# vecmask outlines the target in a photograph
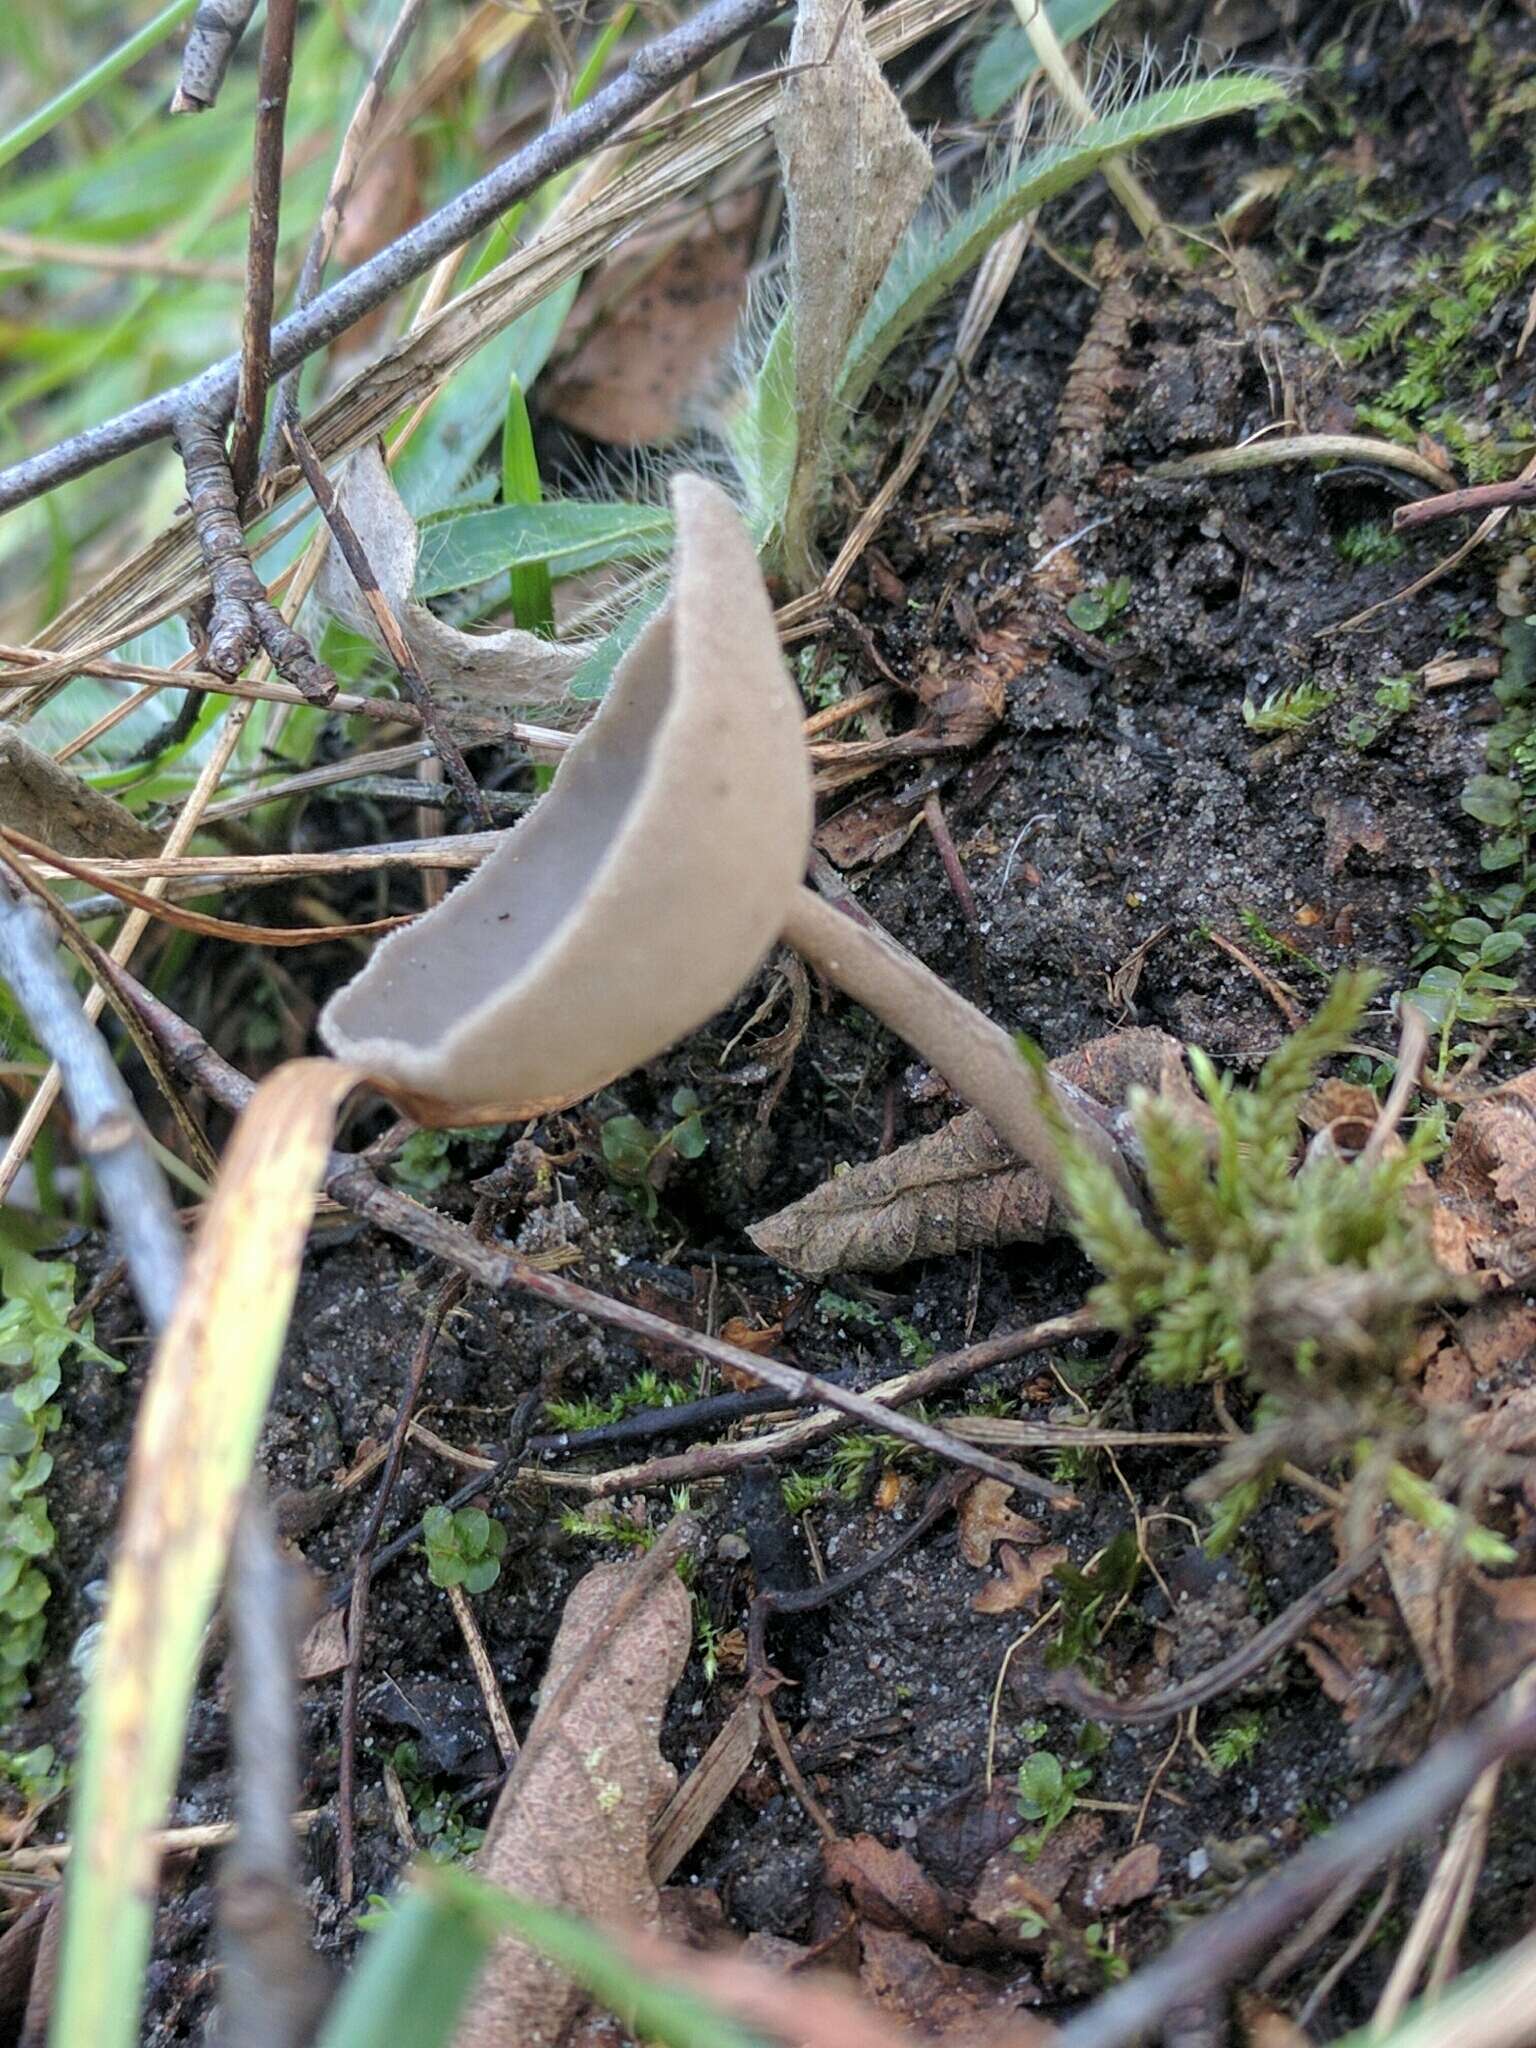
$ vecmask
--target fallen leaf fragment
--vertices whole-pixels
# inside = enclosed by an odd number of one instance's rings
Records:
[[[1094,1892],[1093,1901],[1096,1909],[1104,1913],[1117,1912],[1152,1895],[1159,1883],[1161,1852],[1157,1843],[1142,1842],[1119,1858],[1111,1868],[1105,1880]]]
[[[565,696],[567,683],[589,650],[579,646],[559,644],[517,629],[477,635],[447,625],[413,595],[419,540],[416,524],[398,494],[377,444],[370,443],[353,455],[340,488],[340,503],[357,532],[383,596],[399,624],[413,661],[452,723],[452,711],[524,713],[530,705],[556,704]],[[327,551],[318,584],[318,599],[325,609],[382,650],[384,644],[376,621],[337,547]]]
[[[1013,1544],[1004,1542],[999,1547],[998,1554],[1001,1576],[988,1582],[971,1598],[972,1611],[982,1614],[999,1614],[1036,1609],[1045,1581],[1056,1566],[1067,1561],[1068,1551],[1063,1545],[1042,1545],[1025,1556]]]
[[[1465,1108],[1456,1126],[1449,1150],[1436,1178],[1435,1251],[1449,1270],[1459,1273],[1485,1272],[1507,1283],[1531,1265],[1536,1244],[1536,1070],[1528,1070]]]
[[[1022,2030],[1016,2016],[1020,2000],[1018,1987],[1000,1986],[983,1972],[946,1962],[924,1943],[898,1931],[868,1925],[861,1930],[860,1986],[875,2009],[918,2030],[924,2040],[942,2042],[949,2048],[964,2048],[1006,2038],[1013,2048],[1025,2048],[1035,2033],[1043,2041],[1050,2031],[1041,2023],[1028,2023]],[[1004,2014],[1010,2019],[1005,2034],[999,2023]],[[1032,1984],[1024,1987],[1030,1996],[1039,1996]]]
[[[591,1653],[639,1566],[618,1564],[598,1566],[580,1581],[568,1599],[544,1680],[541,1706],[524,1742],[525,1767],[508,1780],[475,1863],[483,1876],[523,1897],[571,1908],[607,1930],[655,1925],[659,1896],[647,1862],[651,1827],[676,1786],[675,1772],[659,1753],[658,1738],[666,1703],[684,1668],[691,1640],[691,1602],[672,1571],[659,1578],[638,1607]],[[521,1942],[511,1939],[498,1943],[455,2040],[456,2048],[497,2048],[514,2040],[523,2048],[554,2048],[582,1996],[561,1972]],[[555,1725],[547,1717],[578,1662],[585,1670]]]
[[[796,1202],[751,1226],[748,1233],[759,1249],[790,1269],[818,1278],[842,1271],[890,1271],[915,1258],[948,1255],[975,1247],[1039,1241],[1055,1224],[1047,1185],[1033,1169],[1021,1166],[979,1113],[967,1110],[941,1130],[835,1176]],[[1051,1063],[1051,1072],[1105,1103],[1118,1105],[1135,1084],[1163,1094],[1198,1116],[1202,1110],[1187,1078],[1181,1042],[1153,1027],[1132,1027],[1106,1035]]]
[[[299,1648],[296,1668],[299,1681],[306,1682],[330,1675],[346,1667],[349,1661],[345,1608],[334,1608],[324,1613],[307,1632]]]
[[[994,1546],[1005,1540],[1015,1544],[1035,1545],[1042,1540],[1043,1532],[1038,1524],[1018,1515],[1009,1504],[1010,1490],[1002,1481],[983,1479],[970,1488],[961,1500],[957,1515],[960,1551],[965,1563],[983,1570],[990,1564]]]
[[[940,1892],[908,1851],[888,1848],[868,1834],[826,1843],[822,1852],[827,1883],[847,1888],[856,1913],[863,1920],[885,1928],[911,1929],[935,1941],[945,1939],[952,1917]]]
[[[891,259],[932,180],[932,165],[870,49],[863,10],[840,0],[803,0],[798,8],[776,130],[789,218],[789,303],[794,324],[795,409],[799,436],[783,524],[791,574],[809,578],[811,518],[845,355]]]
[[[633,236],[579,295],[567,324],[580,343],[546,374],[539,388],[544,409],[561,422],[599,441],[630,447],[672,440],[688,422],[689,410],[709,385],[734,334],[746,300],[748,272],[760,206],[756,192],[743,192],[715,205],[684,233],[672,228]]]
[[[159,838],[113,798],[85,783],[79,776],[27,741],[14,726],[0,723],[0,822],[67,855],[83,857],[147,857],[159,852]]]

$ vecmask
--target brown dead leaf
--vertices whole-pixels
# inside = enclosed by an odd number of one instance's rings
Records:
[[[789,282],[798,438],[784,516],[784,538],[790,572],[800,582],[812,580],[812,516],[847,351],[890,261],[932,180],[932,164],[870,49],[864,13],[840,0],[800,0],[776,128],[789,221]]]
[[[1456,1126],[1447,1156],[1436,1178],[1435,1250],[1453,1273],[1488,1272],[1508,1282],[1531,1263],[1532,1239],[1536,1229],[1536,1072],[1533,1068],[1466,1107]]]
[[[521,1896],[574,1909],[606,1930],[655,1924],[658,1892],[646,1864],[651,1826],[675,1788],[675,1773],[657,1748],[662,1714],[686,1661],[692,1635],[690,1597],[675,1574],[667,1571],[605,1642],[601,1635],[639,1567],[628,1563],[598,1566],[579,1582],[569,1597],[544,1678],[542,1705],[525,1740],[525,1763],[503,1790],[475,1864],[484,1876]],[[516,1939],[498,1943],[455,2041],[457,2048],[495,2048],[514,2040],[523,2048],[554,2048],[579,2001],[579,1994],[559,1970]],[[548,1706],[558,1701],[564,1679],[591,1655],[594,1642],[601,1644],[555,1726],[548,1724]]]
[[[1311,2048],[1311,2037],[1288,2015],[1257,1994],[1241,1991],[1237,2003],[1245,2048]]]
[[[858,1918],[884,1928],[911,1929],[935,1941],[945,1939],[952,1917],[941,1894],[908,1851],[888,1848],[870,1835],[828,1841],[823,1847],[824,1872],[829,1884],[846,1888]]]
[[[1159,1846],[1151,1842],[1142,1842],[1117,1860],[1109,1871],[1102,1885],[1095,1888],[1091,1900],[1096,1910],[1107,1914],[1119,1911],[1151,1895],[1159,1883],[1161,1855]]]
[[[1465,1567],[1452,1540],[1406,1520],[1398,1520],[1387,1530],[1384,1564],[1397,1605],[1433,1697],[1443,1701],[1454,1677],[1457,1617]]]
[[[579,339],[571,353],[548,372],[539,387],[545,409],[566,425],[603,442],[631,447],[671,441],[687,423],[690,408],[711,384],[742,313],[761,201],[757,192],[742,192],[712,206],[706,215],[681,232],[675,225],[631,238],[576,299],[567,330]]]
[[[1325,824],[1324,869],[1330,877],[1339,875],[1351,852],[1357,848],[1370,854],[1378,854],[1386,848],[1387,834],[1374,808],[1363,798],[1320,798],[1313,805],[1314,812]]]
[[[1014,1946],[1025,1945],[1026,1938],[1019,1935],[1021,1913],[1032,1913],[1049,1923],[1055,1906],[1074,1873],[1098,1847],[1105,1825],[1101,1815],[1077,1810],[1047,1838],[1033,1862],[1009,1848],[993,1856],[984,1869],[971,1901],[971,1913]]]
[[[299,1648],[296,1670],[299,1680],[305,1682],[331,1675],[347,1666],[349,1660],[345,1608],[335,1608],[324,1613],[307,1632]]]
[[[982,1614],[999,1614],[1036,1609],[1045,1581],[1056,1566],[1067,1560],[1068,1550],[1062,1545],[1043,1545],[1024,1555],[1013,1544],[1004,1542],[999,1546],[998,1557],[1002,1575],[989,1581],[971,1598],[972,1611]]]
[[[370,155],[343,208],[333,247],[332,270],[337,276],[358,266],[403,234],[420,218],[422,211],[415,138],[401,131],[388,139]],[[363,348],[393,317],[385,305],[347,329],[338,344],[348,350]]]
[[[985,1479],[976,1482],[962,1498],[957,1513],[960,1551],[965,1563],[983,1570],[990,1564],[993,1547],[1004,1539],[1016,1544],[1036,1545],[1042,1541],[1043,1531],[1038,1524],[1018,1515],[1009,1504],[1011,1490],[1001,1481]]]
[[[999,2038],[999,2016],[1013,2013],[1019,2001],[982,1972],[948,1963],[922,1942],[900,1932],[870,1926],[862,1929],[860,1983],[865,1996],[877,2010],[916,2029],[924,2040],[946,2043],[948,2048],[966,2048]],[[1017,2048],[1027,2039],[1013,2022],[1006,2037]],[[1041,2024],[1039,2030],[1042,2040],[1049,2031]]]
[[[783,1323],[777,1322],[762,1326],[750,1323],[745,1317],[735,1316],[726,1321],[720,1332],[722,1338],[730,1344],[758,1355],[772,1355],[783,1336]],[[754,1380],[747,1383],[755,1386],[761,1383]]]
[[[919,1820],[914,1842],[925,1866],[940,1884],[965,1893],[973,1888],[988,1860],[1015,1838],[1020,1828],[1015,1788],[999,1778],[989,1787],[981,1779]]]
[[[151,856],[159,851],[159,838],[113,798],[83,782],[77,775],[34,746],[12,725],[0,724],[0,822],[63,853],[82,858]]]
[[[1471,1572],[1463,1597],[1450,1708],[1458,1719],[1473,1714],[1522,1673],[1536,1658],[1536,1576],[1497,1580]]]
[[[915,2039],[827,1973],[766,1968],[741,1954],[695,1954],[648,1937],[628,1937],[619,1944],[638,1964],[683,1984],[742,2026],[775,2041],[792,2041],[804,2048],[915,2048]],[[515,2035],[497,2048],[511,2048]]]
[[[1378,1673],[1360,1631],[1350,1623],[1323,1617],[1313,1624],[1307,1636],[1298,1643],[1298,1649],[1320,1683],[1326,1697],[1339,1706],[1345,1725],[1352,1725],[1363,1712]]]
[[[967,1111],[936,1132],[832,1178],[807,1195],[748,1229],[757,1247],[788,1268],[819,1278],[843,1270],[886,1272],[919,1257],[943,1256],[980,1246],[1039,1241],[1054,1224],[1048,1188],[1032,1168],[1022,1167],[978,1112]],[[1153,1027],[1133,1027],[1106,1035],[1051,1063],[1052,1072],[1103,1102],[1119,1105],[1133,1084],[1161,1092],[1198,1115],[1201,1108],[1186,1076],[1180,1042]]]
[[[846,870],[865,865],[876,864],[891,857],[905,845],[922,821],[922,804],[887,795],[879,795],[849,805],[826,820],[814,833],[814,845],[841,869]]]

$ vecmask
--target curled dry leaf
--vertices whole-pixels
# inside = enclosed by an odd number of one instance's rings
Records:
[[[973,1611],[983,1614],[999,1614],[1036,1609],[1045,1582],[1051,1572],[1069,1556],[1066,1547],[1059,1545],[1044,1545],[1024,1555],[1013,1544],[1005,1542],[999,1546],[998,1555],[1001,1576],[991,1580],[974,1595],[971,1604]]]
[[[952,1917],[941,1893],[907,1850],[887,1848],[874,1837],[866,1834],[824,1843],[823,1855],[825,1875],[829,1884],[846,1887],[858,1918],[885,1928],[911,1929],[936,1942],[945,1939]]]
[[[1050,1194],[1041,1176],[1019,1163],[979,1113],[969,1110],[936,1132],[832,1178],[793,1204],[751,1227],[749,1234],[759,1249],[795,1271],[820,1278],[842,1270],[890,1271],[918,1257],[943,1256],[981,1246],[1038,1241],[1053,1227]],[[1186,1077],[1180,1041],[1152,1027],[1133,1027],[1107,1035],[1051,1063],[1051,1072],[1105,1103],[1120,1104],[1133,1084],[1172,1096],[1198,1114],[1201,1108]]]
[[[794,325],[795,401],[798,441],[783,525],[789,573],[803,581],[812,575],[810,535],[814,502],[844,359],[856,330],[932,179],[932,160],[908,123],[870,48],[863,9],[840,0],[803,0],[797,11],[777,131],[790,226],[789,299]]]
[[[477,635],[447,625],[413,597],[419,538],[415,523],[400,497],[375,442],[354,454],[340,489],[340,503],[358,534],[385,599],[399,623],[413,660],[452,725],[454,712],[520,714],[530,706],[558,703],[587,649],[561,645],[517,629]],[[337,548],[327,552],[318,587],[319,602],[346,625],[382,648],[378,626]]]
[[[159,838],[114,799],[97,790],[33,745],[14,726],[0,723],[0,822],[63,853],[87,857],[142,857],[159,852]]]
[[[1536,1248],[1536,1070],[1529,1070],[1465,1108],[1436,1181],[1435,1250],[1443,1265],[1458,1274],[1485,1273],[1507,1283],[1531,1265]]]
[[[982,2048],[983,2043],[1006,2040],[1014,2048],[1026,2048],[1032,2039],[1047,2040],[1051,2031],[1042,2023],[1020,2023],[1016,2011],[1018,1987],[1002,1988],[983,1972],[946,1962],[924,1943],[898,1931],[869,1926],[861,1930],[860,1986],[875,2009],[915,2028],[926,2042],[941,2042],[950,2048]]]
[[[1010,1491],[1001,1481],[986,1479],[977,1482],[963,1497],[957,1513],[960,1551],[965,1563],[984,1570],[990,1563],[994,1546],[1005,1540],[1018,1544],[1038,1544],[1044,1534],[1039,1525],[1017,1514],[1009,1505]]]
[[[1142,1842],[1122,1856],[1113,1864],[1103,1882],[1092,1889],[1091,1901],[1096,1910],[1107,1914],[1119,1911],[1153,1894],[1159,1881],[1161,1856],[1159,1845],[1151,1842]]]
[[[498,1803],[476,1865],[487,1878],[526,1898],[571,1908],[606,1929],[654,1925],[659,1897],[647,1863],[651,1826],[675,1789],[675,1774],[659,1753],[658,1738],[666,1703],[684,1668],[691,1638],[691,1600],[675,1573],[667,1572],[601,1646],[568,1701],[560,1699],[565,1679],[591,1654],[637,1567],[601,1565],[582,1578],[568,1600],[545,1675],[542,1706],[525,1740],[526,1767],[512,1776]],[[559,2039],[581,1997],[559,1970],[516,1939],[498,1944],[456,2040],[456,2048],[495,2048],[514,2040],[524,2048],[548,2048]],[[548,1705],[562,1709],[558,1726],[547,1725]]]
[[[629,239],[577,298],[566,328],[578,341],[570,354],[547,372],[539,388],[544,409],[565,424],[602,442],[633,446],[671,441],[687,423],[690,407],[706,391],[729,344],[746,299],[748,270],[761,203],[756,192],[743,192],[713,206],[691,226],[646,232]]]

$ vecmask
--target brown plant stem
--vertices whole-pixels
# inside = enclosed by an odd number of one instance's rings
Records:
[[[241,526],[237,493],[215,410],[190,407],[171,428],[185,470],[189,507],[212,592],[207,631],[207,664],[216,674],[233,679],[261,646],[279,673],[310,702],[329,705],[336,695],[335,678],[315,657],[308,644],[272,604],[254,568]]]
[[[234,415],[230,470],[237,504],[243,502],[254,483],[269,380],[285,129],[297,20],[297,0],[268,0],[261,50],[255,130],[240,369]]]
[[[468,1231],[379,1182],[356,1156],[332,1153],[323,1184],[326,1192],[349,1209],[449,1263],[495,1293],[513,1289],[672,1350],[703,1358],[773,1386],[796,1404],[826,1406],[873,1428],[891,1431],[950,1464],[959,1464],[1061,1507],[1074,1502],[1071,1493],[1038,1475],[968,1445],[927,1424],[895,1412],[873,1398],[701,1332],[684,1330],[660,1316],[601,1294],[556,1274],[543,1272],[515,1252],[482,1244]],[[137,1011],[175,1069],[207,1090],[223,1106],[238,1113],[254,1092],[253,1084],[226,1062],[184,1021],[103,953],[93,947],[93,966]]]
[[[403,1],[345,131],[318,223],[308,245],[294,295],[294,312],[310,305],[321,287],[325,270],[398,62],[425,11],[426,0]],[[297,398],[298,367],[286,372],[276,388],[263,466],[271,468],[281,423]]]
[[[1047,1681],[1047,1695],[1091,1719],[1126,1726],[1149,1726],[1215,1700],[1258,1671],[1299,1636],[1317,1615],[1339,1598],[1381,1558],[1385,1542],[1380,1537],[1332,1571],[1228,1657],[1175,1687],[1137,1699],[1122,1699],[1091,1686],[1077,1669],[1063,1669]]]
[[[408,699],[416,708],[452,786],[482,830],[490,825],[490,813],[458,746],[439,715],[426,682],[415,663],[400,626],[378,582],[361,539],[342,506],[295,412],[290,412],[282,422],[283,431],[332,536],[385,643]]]

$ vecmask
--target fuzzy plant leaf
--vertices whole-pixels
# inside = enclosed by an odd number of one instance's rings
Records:
[[[1070,140],[1041,149],[999,182],[989,186],[940,234],[920,227],[910,232],[893,260],[847,354],[838,393],[846,407],[857,407],[898,343],[981,258],[996,239],[1032,210],[1084,180],[1108,159],[1188,127],[1273,104],[1286,97],[1282,84],[1255,74],[1242,72],[1194,80],[1141,97],[1083,127]]]
[[[982,44],[967,78],[967,95],[974,118],[989,121],[1001,112],[1039,69],[1039,59],[1023,26],[1014,19],[1001,23]],[[1115,0],[1055,0],[1045,10],[1059,43],[1069,45],[1088,31],[1112,6]]]
[[[909,125],[870,48],[862,6],[842,0],[800,0],[789,56],[790,68],[776,129],[789,217],[789,300],[793,330],[796,449],[783,517],[782,554],[788,574],[800,584],[813,580],[812,530],[816,493],[824,473],[829,423],[848,346],[932,180],[932,159]]]

